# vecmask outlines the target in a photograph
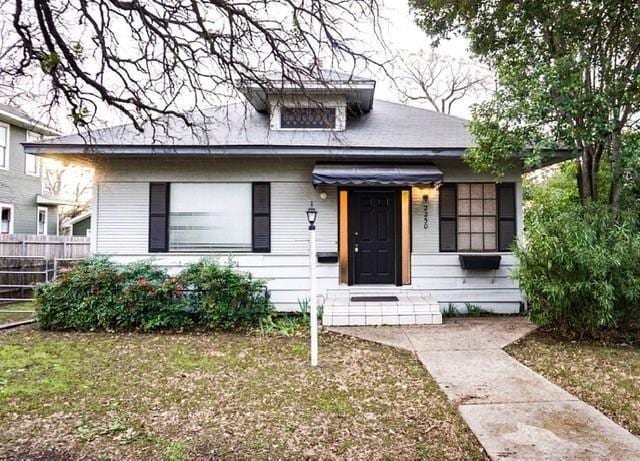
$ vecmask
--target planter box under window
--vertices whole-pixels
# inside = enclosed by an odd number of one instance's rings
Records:
[[[460,254],[459,257],[461,267],[465,270],[496,270],[500,267],[501,257],[500,255]]]

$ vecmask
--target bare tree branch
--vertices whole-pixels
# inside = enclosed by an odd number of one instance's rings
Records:
[[[426,104],[434,110],[441,113],[450,114],[455,104],[468,96],[478,97],[489,91],[493,82],[492,74],[488,69],[473,61],[454,58],[440,55],[434,52],[413,54],[402,59],[396,85],[401,98],[404,102],[412,101]]]
[[[96,113],[104,105],[121,114],[140,131],[147,122],[155,123],[169,115],[191,126],[194,121],[189,114],[236,97],[239,85],[257,85],[267,88],[276,80],[303,85],[306,80],[322,78],[316,63],[326,61],[338,64],[352,73],[370,66],[384,67],[353,38],[361,34],[363,25],[371,27],[376,37],[380,37],[378,0],[83,0],[0,0],[0,69],[0,89],[24,88],[37,76],[44,76],[47,104],[52,107],[64,106],[77,128],[91,128],[96,122]]]

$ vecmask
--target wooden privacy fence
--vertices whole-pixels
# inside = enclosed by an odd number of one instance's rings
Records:
[[[72,236],[56,236],[21,234],[13,234],[9,235],[0,235],[0,303],[22,300],[31,300],[33,296],[33,288],[36,284],[52,280],[55,276],[58,269],[63,269],[78,260],[89,256],[90,250],[90,241],[88,237]]]
[[[90,241],[89,237],[75,236],[56,236],[24,234],[0,234],[0,258],[4,256],[39,257],[43,257],[47,260],[52,261],[58,258],[84,258],[88,256],[90,252]]]

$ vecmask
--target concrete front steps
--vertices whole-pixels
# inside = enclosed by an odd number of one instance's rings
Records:
[[[431,298],[428,292],[415,290],[381,289],[377,288],[365,289],[358,287],[357,289],[339,290],[330,290],[324,303],[322,322],[324,326],[355,326],[378,325],[429,325],[442,323],[442,315],[438,303]],[[353,301],[353,297],[387,297],[392,296],[397,297],[398,301],[381,301],[377,300]]]

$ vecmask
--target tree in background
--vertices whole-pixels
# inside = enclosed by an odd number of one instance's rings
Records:
[[[442,0],[410,0],[420,25],[437,40],[460,34],[470,40],[471,50],[496,70],[498,85],[495,95],[488,101],[476,107],[471,128],[478,145],[469,151],[468,160],[476,169],[500,174],[519,161],[514,154],[520,154],[526,166],[537,166],[544,160],[545,154],[560,148],[568,148],[575,154],[576,176],[581,202],[585,203],[602,198],[607,201],[614,216],[618,213],[628,163],[623,154],[639,155],[624,145],[624,133],[638,128],[637,115],[640,111],[640,3],[632,0],[536,0],[481,2],[473,0],[448,1]],[[610,172],[603,184],[599,173],[605,159]]]
[[[43,192],[48,196],[66,200],[76,204],[62,207],[62,218],[59,225],[64,225],[67,221],[89,210],[92,196],[93,182],[94,173],[93,169],[77,165],[67,164],[54,160],[48,159],[43,159],[42,168],[42,172]]]
[[[312,78],[322,77],[317,65],[323,59],[326,65],[338,63],[353,70],[378,63],[362,50],[354,38],[368,25],[378,37],[378,0],[274,0],[266,1],[218,0],[79,1],[63,0],[0,0],[0,66],[1,70],[0,90],[31,87],[35,77],[42,76],[48,102],[54,106],[65,105],[74,124],[80,128],[92,125],[99,106],[103,104],[120,113],[140,131],[146,121],[157,127],[167,114],[191,126],[194,120],[187,113],[229,100],[241,85],[270,86],[274,77],[297,84]]]
[[[421,52],[402,58],[398,74],[395,82],[403,102],[409,101],[427,104],[431,108],[439,113],[451,114],[455,104],[469,97],[476,98],[482,95],[488,94],[493,82],[492,75],[487,68],[474,61],[439,54],[433,51],[429,53]]]

